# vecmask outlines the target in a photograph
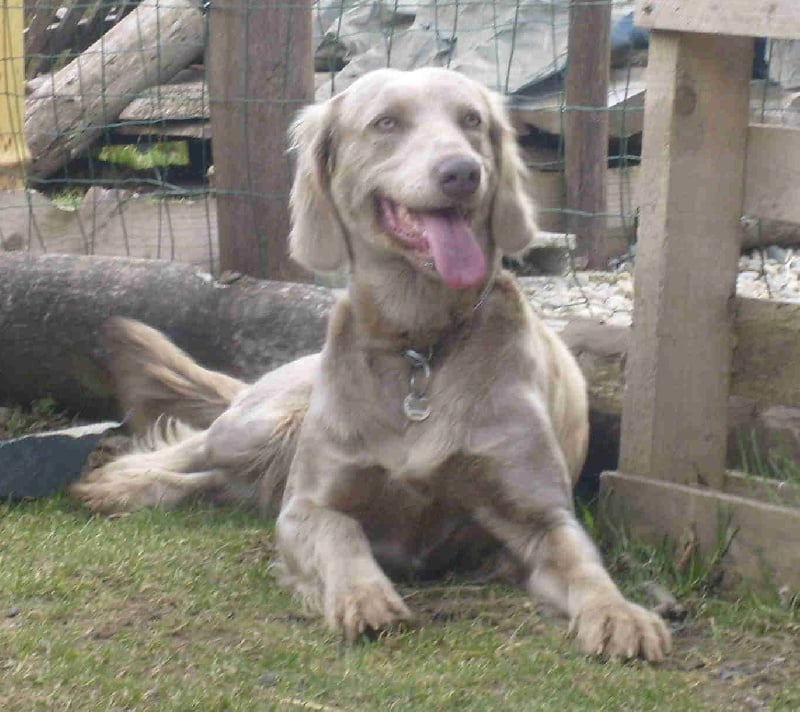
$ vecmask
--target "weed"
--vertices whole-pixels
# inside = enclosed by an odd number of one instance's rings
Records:
[[[800,485],[800,463],[790,454],[788,446],[778,445],[766,448],[759,442],[755,431],[751,430],[747,433],[737,432],[737,440],[739,460],[743,472],[750,475]]]
[[[70,418],[62,411],[52,399],[44,398],[32,403],[29,408],[11,407],[2,409],[2,414],[0,418],[0,439],[14,438],[27,434],[65,427],[70,424]]]

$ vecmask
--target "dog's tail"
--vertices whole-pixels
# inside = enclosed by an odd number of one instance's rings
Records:
[[[105,336],[110,355],[109,366],[117,398],[135,431],[141,434],[148,432],[160,417],[175,418],[197,429],[207,428],[229,406],[236,395],[245,387],[245,383],[229,376],[203,368],[158,331],[140,322],[128,318],[114,317],[105,325]]]

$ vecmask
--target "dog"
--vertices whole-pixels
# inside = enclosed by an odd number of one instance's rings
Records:
[[[295,261],[315,272],[349,269],[349,286],[332,311],[323,350],[276,369],[251,386],[201,367],[153,328],[119,317],[107,327],[112,372],[120,400],[144,438],[140,448],[90,473],[70,490],[92,510],[103,512],[174,506],[192,497],[257,504],[265,512],[277,514],[276,537],[287,582],[348,641],[401,624],[412,616],[390,577],[425,577],[501,554],[512,561],[527,590],[566,614],[581,650],[607,658],[663,659],[670,650],[670,634],[659,616],[623,598],[574,514],[571,492],[585,457],[588,438],[587,394],[581,371],[565,345],[533,312],[510,275],[500,269],[501,255],[522,251],[536,234],[533,209],[525,188],[525,168],[500,98],[465,76],[449,70],[429,68],[405,72],[387,69],[369,73],[329,101],[303,109],[293,126],[290,139],[297,166],[292,189],[290,249]]]

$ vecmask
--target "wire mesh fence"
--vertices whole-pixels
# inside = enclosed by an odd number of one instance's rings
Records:
[[[604,236],[613,244],[611,268],[626,268],[635,249],[648,37],[632,23],[633,0],[571,2],[567,0],[421,0],[315,0],[311,9],[312,30],[307,40],[300,36],[311,2],[280,3],[249,0],[31,0],[24,3],[24,54],[6,17],[23,0],[3,0],[3,66],[23,62],[24,82],[14,83],[8,70],[0,99],[9,117],[22,115],[30,158],[25,164],[25,190],[0,192],[0,250],[122,255],[180,260],[220,272],[220,242],[252,233],[257,248],[246,255],[256,274],[271,274],[269,261],[279,261],[287,224],[263,215],[285,209],[290,165],[258,163],[263,145],[278,142],[284,150],[286,121],[305,100],[324,100],[373,68],[443,66],[463,72],[505,95],[524,156],[531,169],[530,191],[537,203],[540,228],[554,234],[534,258],[514,265],[521,273],[573,270],[577,263],[562,257],[579,210],[569,204],[565,166],[566,123],[571,113],[604,111],[609,125],[603,205],[591,213],[602,220]],[[610,5],[608,86],[602,107],[567,102],[570,63],[569,38],[577,6]],[[800,126],[800,43],[760,41],[757,48],[751,104],[752,121]],[[784,248],[745,265],[769,296],[771,288],[764,278],[797,282],[798,265],[793,252]],[[745,220],[745,236],[751,246],[800,243],[794,227]],[[6,155],[21,148],[2,136]]]

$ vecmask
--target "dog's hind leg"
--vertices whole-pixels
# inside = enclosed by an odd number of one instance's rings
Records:
[[[140,442],[139,448],[86,475],[70,488],[70,494],[95,511],[109,513],[152,507],[172,508],[187,500],[200,497],[218,502],[230,502],[256,507],[267,513],[277,513],[296,446],[298,429],[306,413],[310,386],[304,381],[287,385],[283,393],[261,400],[270,379],[261,379],[267,383],[262,391],[254,385],[252,400],[245,398],[218,418],[209,429],[197,431],[176,421],[166,421],[163,426],[157,425]]]
[[[228,476],[222,469],[210,468],[206,456],[207,431],[193,431],[181,425],[181,438],[170,442],[156,436],[159,442],[144,443],[143,448],[121,457],[89,473],[70,487],[69,494],[80,500],[91,510],[106,513],[129,511],[150,507],[171,508],[189,499],[211,495],[224,489]]]

